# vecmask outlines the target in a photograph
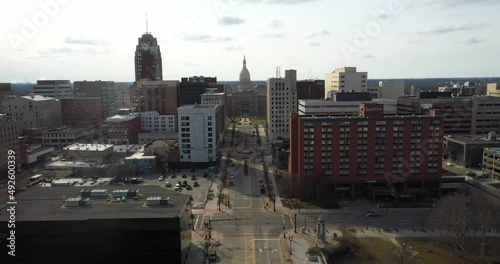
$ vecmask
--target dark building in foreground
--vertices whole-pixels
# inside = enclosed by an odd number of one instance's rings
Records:
[[[442,118],[427,116],[409,116],[383,115],[383,105],[373,104],[360,104],[360,117],[322,116],[301,116],[292,112],[290,127],[290,152],[289,173],[292,177],[291,193],[294,198],[322,203],[333,202],[340,197],[353,198],[357,196],[364,196],[373,198],[378,195],[404,194],[425,195],[439,195],[442,163]]]
[[[186,263],[191,242],[191,214],[190,197],[155,186],[130,186],[70,187],[55,187],[49,188],[36,186],[15,195],[17,200],[15,229],[16,243],[16,262],[1,262],[5,263],[174,263]],[[9,213],[3,208],[0,215],[1,230],[6,230]],[[7,255],[6,238],[8,234],[2,234],[2,258]]]
[[[201,95],[207,92],[207,88],[215,88],[210,90],[214,91],[212,92],[220,93],[224,92],[224,84],[217,84],[217,78],[215,77],[194,76],[189,78],[185,77],[181,78],[177,95],[177,106],[179,107],[184,105],[197,104],[201,104]]]
[[[325,85],[324,80],[304,80],[302,81],[297,81],[297,98],[298,100],[303,99],[323,99],[325,94]]]

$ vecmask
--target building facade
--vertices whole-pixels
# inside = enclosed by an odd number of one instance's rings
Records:
[[[268,131],[269,137],[273,140],[280,138],[289,138],[289,126],[290,114],[297,112],[297,74],[296,70],[285,70],[285,78],[269,78],[267,81],[267,113]]]
[[[74,97],[74,91],[73,86],[69,80],[38,80],[36,85],[33,87],[33,91],[34,95],[47,96],[59,99],[65,98],[69,98]]]
[[[72,145],[78,142],[85,143],[92,142],[94,133],[93,134],[93,130],[91,130],[84,128],[61,127],[53,129],[50,129],[43,132],[42,137],[43,143],[41,144],[45,147],[53,147],[56,149],[61,149],[67,146]]]
[[[99,81],[82,81],[74,82],[75,94],[80,97],[97,97],[101,98],[102,112],[102,118],[105,119],[116,114],[117,110],[116,103],[115,87],[115,83],[111,81]]]
[[[24,129],[39,128],[47,128],[45,129],[61,127],[62,123],[61,108],[61,103],[59,99],[37,95],[30,96],[20,96],[9,99],[2,104],[2,109],[8,120],[18,121],[17,126],[19,133]]]
[[[228,105],[230,105],[227,116],[232,118],[241,117],[266,117],[267,111],[267,96],[258,93],[254,91],[244,91],[242,92],[235,92],[228,96]]]
[[[78,98],[69,98],[61,99],[61,104],[62,124],[66,126],[71,126],[75,127],[88,128],[101,129],[103,121],[102,116],[102,105],[101,98],[97,97],[80,97]]]
[[[325,74],[325,94],[324,98],[327,98],[329,92],[332,91],[337,92],[342,91],[367,91],[367,85],[368,87],[367,79],[368,81],[367,75],[368,76],[367,72],[357,72],[355,67],[343,67],[341,68],[337,68],[331,73]]]
[[[117,115],[110,117],[106,118],[107,128],[107,136],[108,144],[120,145],[137,144],[138,142],[138,135],[141,131],[141,118],[138,113],[134,113],[128,109],[120,109]]]
[[[443,152],[445,158],[463,166],[467,168],[481,168],[483,159],[483,148],[496,148],[500,147],[500,138],[498,138],[494,132],[490,132],[487,136],[467,135],[445,135],[443,142],[444,148]]]
[[[148,132],[153,133],[157,132],[170,133],[177,133],[177,124],[176,115],[161,115],[155,111],[149,111],[147,112],[140,112],[142,132]]]
[[[142,112],[155,111],[162,115],[173,115],[177,114],[177,106],[179,81],[152,81],[144,80],[142,81],[137,81],[130,89],[132,106],[135,112]]]
[[[360,104],[360,117],[308,116],[301,116],[292,113],[290,131],[290,151],[289,174],[292,178],[291,191],[292,197],[312,201],[332,201],[343,196],[351,198],[362,195],[373,197],[375,194],[373,190],[385,190],[387,195],[394,193],[405,193],[413,189],[418,193],[420,189],[426,189],[429,193],[439,194],[442,162],[442,138],[443,128],[440,117],[383,115],[383,106],[375,104]]]
[[[3,149],[0,152],[0,179],[7,179],[9,169],[9,164],[11,167],[14,171],[14,173],[20,172],[22,168],[22,162],[20,162],[22,159],[20,147],[19,142],[19,136],[17,126],[17,122],[8,120],[5,114],[0,114],[0,149]],[[12,164],[8,163],[10,155],[15,157],[15,166],[12,168]],[[14,153],[9,153],[10,150],[14,151]]]
[[[118,109],[127,108],[131,108],[132,106],[131,102],[131,97],[130,92],[131,92],[130,88],[131,84],[124,82],[115,82],[115,86],[114,88],[115,92],[115,96],[116,108]]]
[[[216,162],[218,151],[218,144],[220,137],[220,120],[216,120],[220,117],[219,105],[185,105],[178,108],[178,118],[180,162],[186,164],[188,163],[209,164]]]
[[[304,80],[302,81],[298,81],[297,84],[297,96],[298,100],[303,99],[317,99],[319,100],[325,98],[325,81],[323,80]]]
[[[486,90],[486,94],[489,96],[500,97],[500,83],[488,83],[487,86]]]
[[[379,81],[377,94],[377,98],[384,98],[389,99],[396,100],[400,97],[405,95],[405,82],[403,81],[396,81],[390,80],[392,81]]]
[[[500,148],[485,148],[483,154],[483,174],[491,178],[492,179],[500,180]]]
[[[197,104],[201,104],[201,95],[209,91],[217,93],[224,93],[225,85],[216,83],[218,78],[214,77],[195,76],[187,78],[188,77],[181,78],[181,81],[179,85],[177,101],[179,107],[184,105]]]
[[[163,80],[162,61],[161,51],[156,38],[152,36],[148,31],[138,39],[138,43],[136,46],[134,62],[135,68],[135,81],[144,80],[155,80],[159,81]]]
[[[379,104],[383,105],[384,114],[396,114],[397,110],[397,101],[389,99],[371,99],[367,101],[344,101],[322,100],[299,100],[298,105],[298,111],[299,115],[322,115],[345,116],[358,116],[359,112],[359,104],[364,103],[370,103]]]
[[[471,134],[476,135],[486,135],[491,132],[496,132],[496,134],[500,134],[500,97],[492,96],[472,96],[472,103]]]
[[[113,155],[114,151],[114,145],[98,144],[88,144],[76,143],[65,147],[62,150],[63,157],[67,160],[72,161],[80,161],[92,163],[97,163],[102,164],[107,162],[109,158]]]

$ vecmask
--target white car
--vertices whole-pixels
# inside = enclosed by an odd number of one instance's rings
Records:
[[[233,174],[229,177],[232,179],[236,178],[235,177]]]
[[[162,174],[158,179],[159,181],[163,181],[164,180],[164,176]]]
[[[263,181],[263,179],[261,178],[259,178],[259,182],[262,183]]]

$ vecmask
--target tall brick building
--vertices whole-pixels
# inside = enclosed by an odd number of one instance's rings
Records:
[[[102,126],[102,106],[100,97],[90,97],[86,98],[80,97],[82,98],[73,98],[61,99],[61,104],[62,124],[75,127],[100,129]]]
[[[376,104],[360,104],[360,117],[322,116],[300,116],[295,113],[291,113],[290,134],[290,152],[289,173],[292,177],[291,188],[292,197],[310,201],[325,202],[324,206],[329,206],[328,202],[333,202],[338,198],[344,196],[352,199],[357,196],[374,197],[378,195],[389,195],[393,193],[403,193],[412,192],[418,195],[438,194],[440,189],[443,126],[441,117],[383,115],[383,106]]]

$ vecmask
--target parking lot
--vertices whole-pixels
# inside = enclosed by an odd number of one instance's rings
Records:
[[[207,173],[207,177],[203,177],[206,170],[198,169],[193,172],[189,169],[186,169],[179,172],[175,172],[165,173],[166,177],[162,180],[160,180],[161,173],[158,173],[146,175],[138,175],[137,177],[142,179],[141,185],[152,185],[159,186],[174,191],[176,184],[183,186],[176,191],[179,193],[192,196],[193,200],[193,209],[201,209],[203,208],[214,173],[212,172]],[[194,186],[196,181],[199,186]],[[191,187],[187,187],[188,184]]]

